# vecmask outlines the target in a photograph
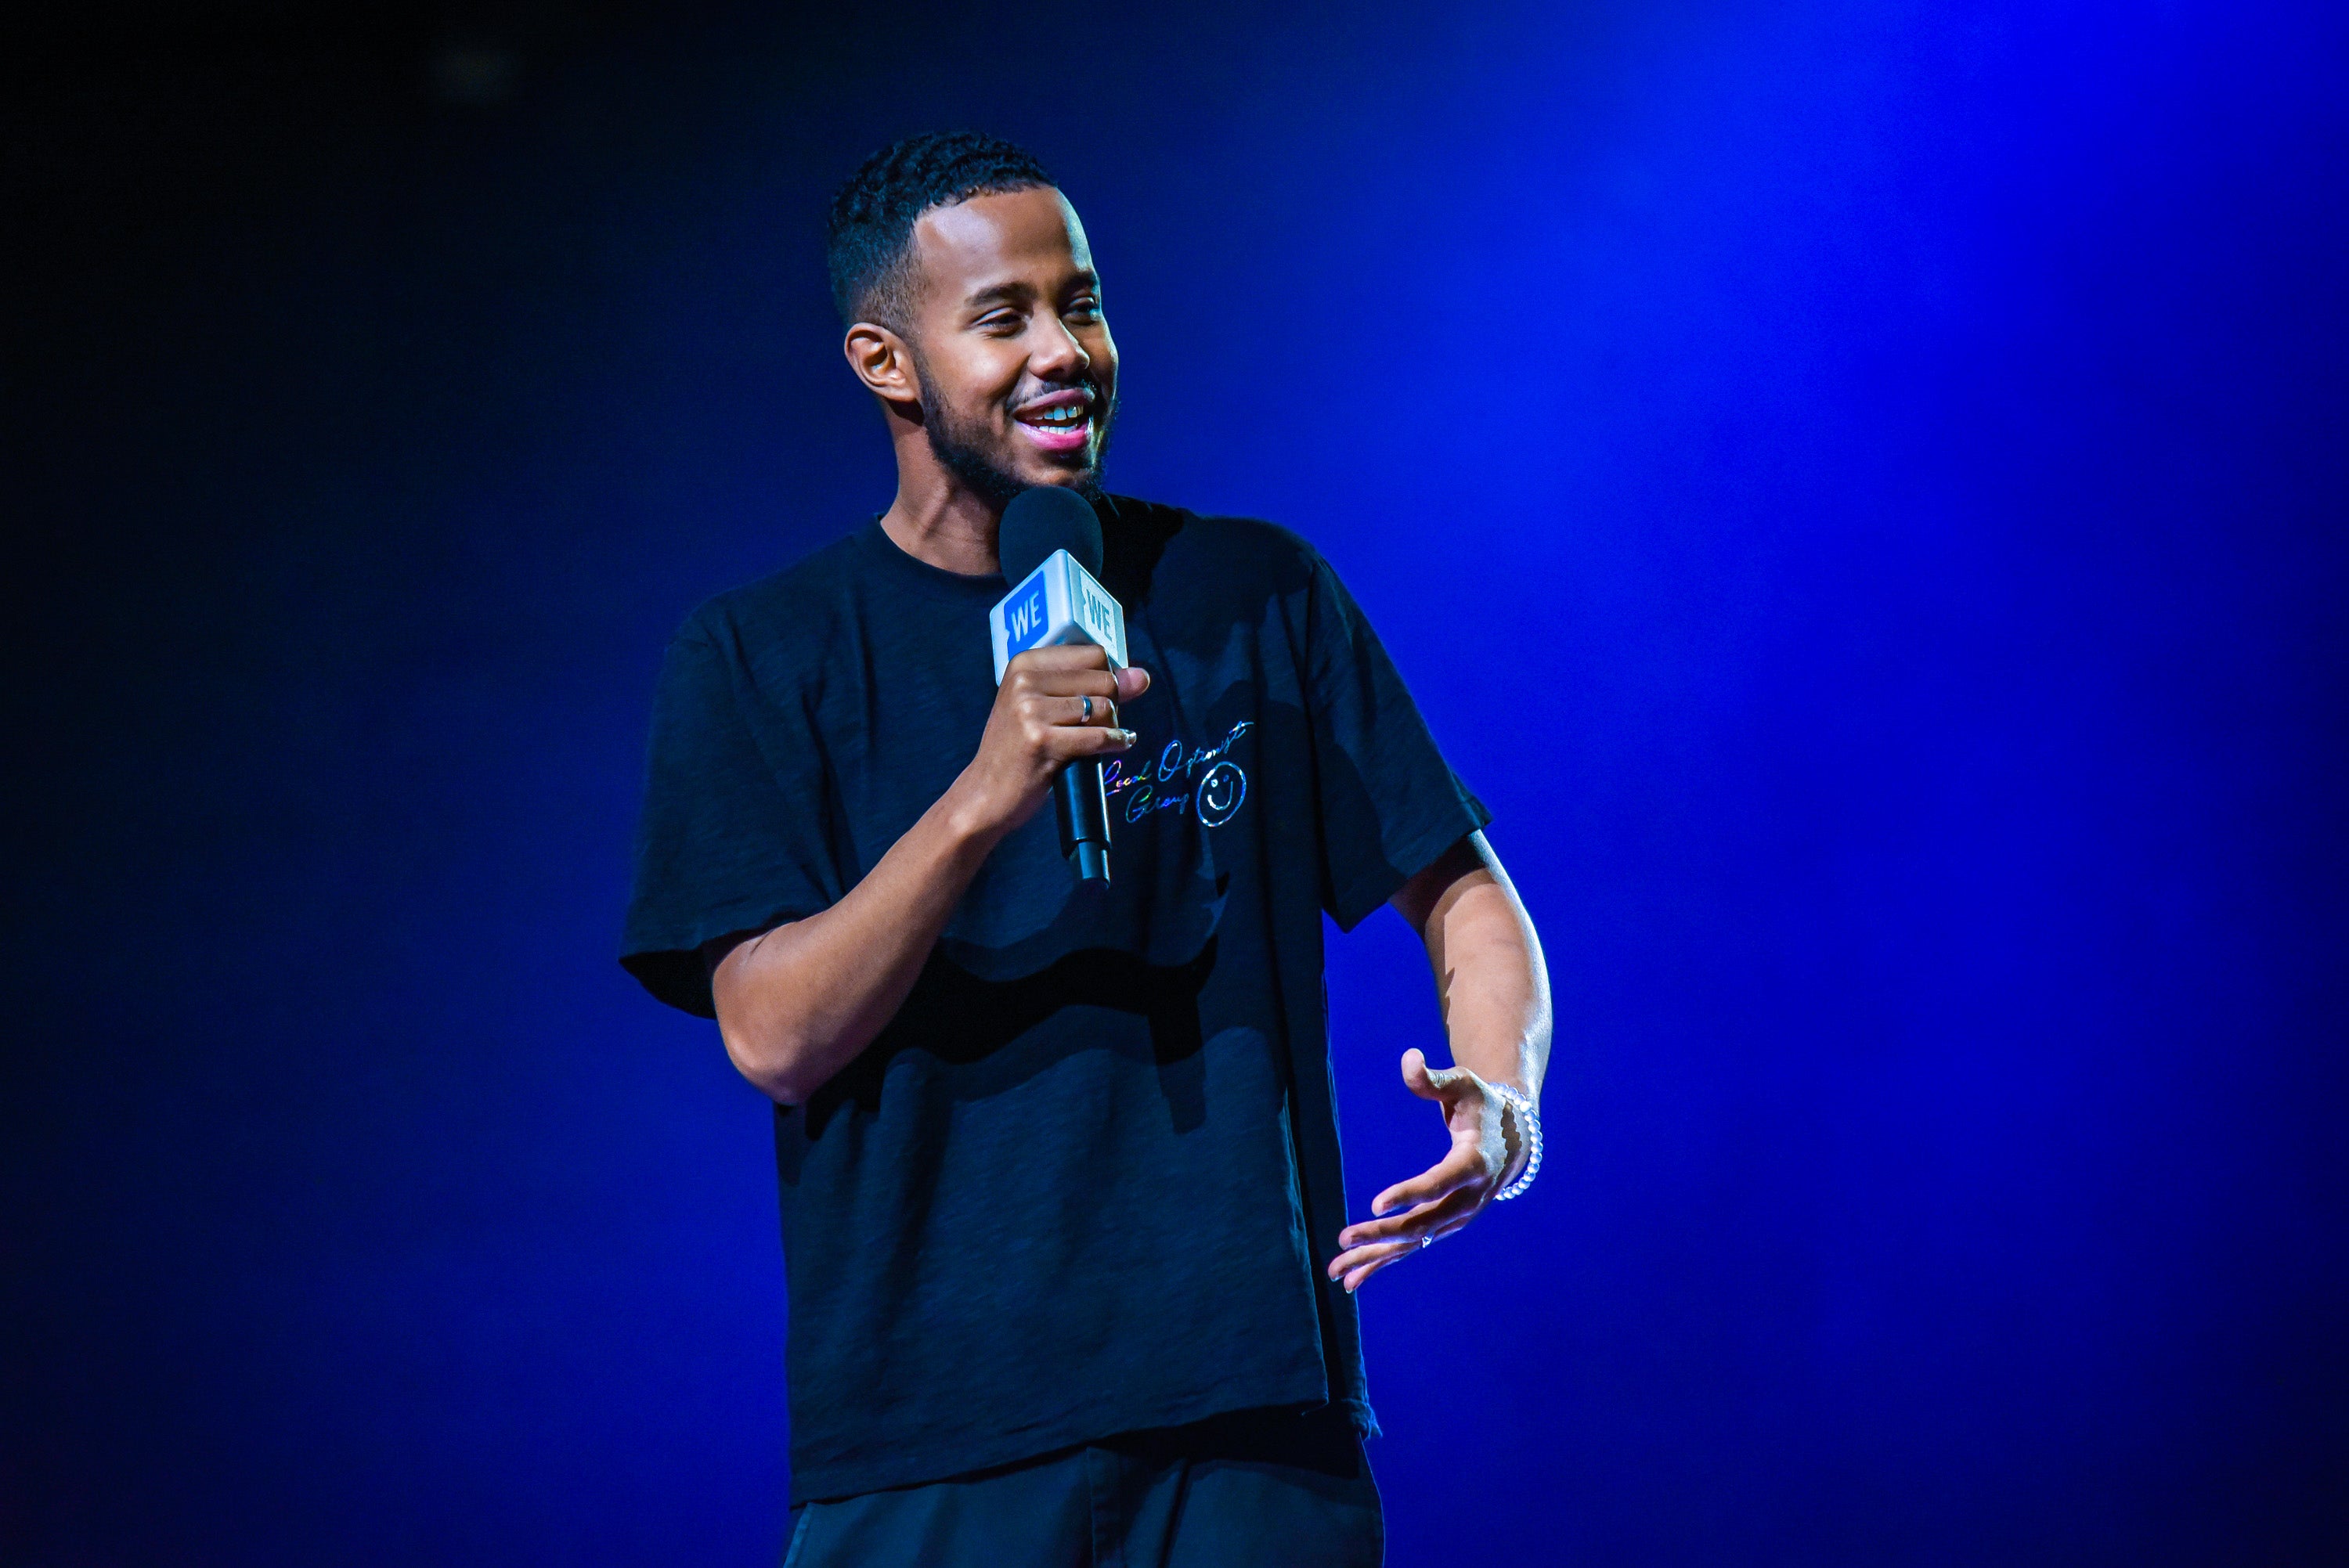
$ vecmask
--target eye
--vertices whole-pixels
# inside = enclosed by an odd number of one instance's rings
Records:
[[[1024,325],[1024,318],[1017,312],[1004,308],[982,316],[976,325],[981,331],[997,335],[1009,335],[1019,331]]]
[[[1101,316],[1101,306],[1098,300],[1089,295],[1080,297],[1065,308],[1064,315],[1085,320],[1095,320]]]

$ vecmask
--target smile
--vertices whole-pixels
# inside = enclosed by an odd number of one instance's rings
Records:
[[[1090,400],[1083,393],[1058,394],[1020,408],[1014,418],[1030,442],[1044,451],[1060,452],[1080,449],[1089,441],[1092,431]]]

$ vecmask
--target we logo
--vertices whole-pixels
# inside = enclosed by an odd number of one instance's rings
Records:
[[[1103,593],[1097,591],[1089,576],[1077,584],[1081,613],[1093,633],[1096,640],[1107,645],[1116,633],[1116,615],[1112,603]]]
[[[1016,654],[1034,645],[1046,629],[1046,593],[1043,574],[1040,572],[1031,577],[1013,601],[1003,609],[1008,653]]]
[[[1112,664],[1123,665],[1126,654],[1122,608],[1064,549],[1056,551],[989,610],[989,631],[997,682],[1001,683],[1010,659],[1037,646],[1090,641],[1106,649]]]

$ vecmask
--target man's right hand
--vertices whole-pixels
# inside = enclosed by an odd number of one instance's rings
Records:
[[[1025,824],[1042,806],[1059,770],[1073,760],[1120,755],[1136,743],[1133,732],[1119,727],[1118,703],[1139,697],[1151,685],[1147,672],[1135,666],[1112,672],[1104,650],[1092,644],[1032,648],[1010,659],[976,755],[954,786],[970,830],[992,841]]]

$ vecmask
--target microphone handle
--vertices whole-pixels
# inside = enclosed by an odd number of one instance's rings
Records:
[[[1055,782],[1054,794],[1062,851],[1081,880],[1106,882],[1110,880],[1109,850],[1110,830],[1102,768],[1098,758],[1084,758],[1064,767]]]

